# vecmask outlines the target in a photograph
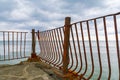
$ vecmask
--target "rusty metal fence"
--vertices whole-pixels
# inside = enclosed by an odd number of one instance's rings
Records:
[[[51,30],[49,30],[41,32],[39,32],[39,37],[38,35],[40,47],[41,50],[40,57],[44,60],[50,64],[52,64],[57,67],[61,67],[62,66],[62,62],[63,50],[63,35],[64,37],[63,32],[63,27],[60,28]]]
[[[17,32],[13,31],[0,31],[0,41],[1,39],[0,44],[0,51],[1,49],[0,54],[0,61],[12,60],[17,59],[27,58],[28,56],[26,54],[26,36],[27,32],[19,32],[15,31]]]
[[[50,30],[43,31],[39,32],[38,30],[38,36],[41,53],[39,55],[42,60],[43,61],[61,70],[64,70],[66,65],[68,71],[66,71],[74,74],[80,77],[80,79],[84,79],[89,80],[89,79],[93,80],[101,80],[99,79],[107,80],[105,79],[111,80],[109,79],[116,80],[114,79],[119,80],[120,78],[120,49],[119,45],[120,25],[120,11],[119,13],[113,14],[108,15],[95,18],[77,22],[76,23],[68,24],[66,24],[65,22],[65,26],[57,28]],[[68,20],[68,22],[66,21],[68,23],[70,22]],[[67,50],[68,48],[68,52]]]
[[[36,38],[35,34],[37,35],[39,44],[40,52],[39,56],[41,60],[42,61],[47,63],[57,68],[62,71],[64,75],[67,75],[68,73],[72,74],[80,79],[90,80],[101,80],[99,79],[107,80],[105,79],[112,80],[119,80],[120,78],[120,42],[119,44],[120,36],[120,24],[119,26],[120,20],[120,11],[119,13],[113,14],[108,15],[95,18],[77,22],[71,24],[70,17],[66,17],[65,20],[65,25],[61,27],[50,30],[43,31],[39,32],[40,31],[36,32],[32,29],[32,52],[31,57],[34,58],[38,58],[36,54],[35,46],[36,46]],[[0,41],[0,61],[11,60],[25,58],[29,57],[26,54],[26,36],[27,32],[23,32],[5,31],[0,31]]]

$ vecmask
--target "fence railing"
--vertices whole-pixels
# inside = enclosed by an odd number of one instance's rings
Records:
[[[43,61],[63,71],[63,74],[66,75],[70,73],[80,78],[81,79],[90,80],[88,79],[98,80],[102,79],[104,80],[108,79],[109,80],[119,80],[120,78],[120,43],[119,45],[120,36],[119,38],[120,32],[120,24],[119,26],[120,20],[120,11],[119,13],[113,14],[108,15],[91,19],[86,20],[77,22],[71,24],[70,17],[66,17],[65,20],[65,25],[61,27],[50,30],[43,31],[39,32],[40,31],[36,32],[32,29],[32,47],[31,58],[37,58],[39,59],[36,54],[35,45],[36,44],[35,33],[37,34],[38,39],[40,48],[40,52],[39,56],[41,59]],[[27,32],[23,32],[5,31],[0,31],[0,36],[2,36],[0,39],[1,40],[0,45],[0,50],[4,52],[0,52],[0,61],[11,60],[25,58],[29,56],[26,56],[26,36]]]
[[[66,18],[69,19],[65,21],[65,26],[57,28],[50,30],[43,31],[39,32],[38,30],[38,36],[41,52],[39,55],[42,60],[47,63],[53,66],[62,70],[63,70],[63,73],[67,73],[70,72],[77,75],[78,76],[80,76],[80,79],[88,79],[86,80],[93,79],[97,80],[103,79],[105,80],[106,79],[110,80],[111,79],[119,80],[120,78],[120,59],[119,36],[120,24],[119,26],[120,20],[120,13],[115,13],[117,14],[112,14],[95,18],[77,22],[72,24],[70,24],[70,18]]]
[[[22,32],[8,31],[0,31],[0,38],[1,36],[0,41],[1,39],[0,44],[0,61],[12,60],[17,59],[27,58],[28,56],[26,54],[26,36],[27,32]]]

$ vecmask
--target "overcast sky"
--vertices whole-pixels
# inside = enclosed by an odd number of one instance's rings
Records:
[[[104,15],[119,12],[120,10],[120,0],[0,0],[0,31],[11,30],[20,30],[29,31],[33,28],[42,30],[51,29],[51,28],[60,27],[64,25],[64,19],[66,16],[70,16],[72,18],[72,22],[74,22],[86,19],[93,18],[95,17]]]

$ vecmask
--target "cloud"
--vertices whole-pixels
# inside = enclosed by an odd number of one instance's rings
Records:
[[[10,19],[15,20],[26,20],[30,19],[32,14],[34,11],[33,7],[32,7],[30,2],[26,0],[14,0],[16,7],[11,11],[10,15]]]
[[[8,29],[6,31],[13,31],[11,30],[15,31],[18,30],[16,31],[20,31],[19,28],[26,25],[17,23],[5,22],[0,22],[0,25],[1,29],[0,27],[1,31],[5,31],[5,29]],[[22,29],[22,31],[27,31],[23,29]],[[17,27],[16,28],[16,26],[17,26]]]
[[[8,25],[9,26],[11,26],[11,29],[21,29],[30,30],[33,28],[39,29],[39,28],[44,30],[45,29],[49,29],[62,26],[64,25],[64,19],[66,16],[70,16],[72,19],[72,23],[75,22],[91,18],[101,16],[107,14],[113,13],[119,11],[120,6],[119,5],[119,0],[105,0],[101,1],[91,0],[92,1],[84,0],[74,0],[76,1],[70,0],[50,0],[52,1],[46,0],[33,0],[35,1],[29,0],[1,0],[0,3],[0,12],[1,10],[0,17],[0,24],[3,26],[5,26],[2,30],[6,30]],[[3,25],[3,21],[5,25],[6,23],[6,26],[4,25]]]
[[[106,7],[113,8],[119,8],[120,6],[120,1],[118,0],[113,0],[115,1],[111,0],[105,0],[105,2],[103,3]]]

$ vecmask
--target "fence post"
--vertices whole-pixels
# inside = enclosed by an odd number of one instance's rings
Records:
[[[65,19],[64,32],[64,47],[63,60],[63,73],[65,76],[68,72],[68,68],[69,60],[69,45],[70,41],[69,40],[70,34],[70,30],[71,24],[70,26],[71,20],[71,18],[70,17],[66,17]],[[68,79],[63,79],[66,80]]]
[[[36,55],[35,48],[36,44],[35,33],[35,29],[32,29],[32,49],[31,58],[36,58],[37,56]]]

